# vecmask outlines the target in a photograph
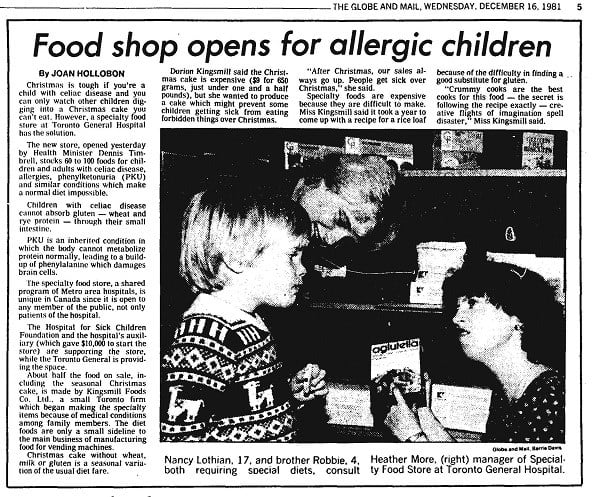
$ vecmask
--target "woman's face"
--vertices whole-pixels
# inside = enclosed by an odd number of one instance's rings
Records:
[[[340,195],[329,190],[321,184],[318,188],[307,190],[298,200],[308,213],[315,228],[314,236],[327,245],[331,245],[346,237],[351,237],[358,240],[370,234],[376,226],[380,208],[375,202],[350,203]]]
[[[459,340],[466,355],[475,360],[485,360],[505,346],[515,336],[517,320],[507,314],[500,308],[491,303],[487,297],[462,297],[458,299],[458,309],[452,321],[459,330]]]

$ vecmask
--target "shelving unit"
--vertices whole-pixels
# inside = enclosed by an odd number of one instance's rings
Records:
[[[314,301],[300,304],[299,308],[303,307],[315,310],[320,309],[324,310],[371,311],[402,313],[440,314],[442,313],[442,305],[416,304],[412,304],[392,302],[372,303],[359,303]]]
[[[566,177],[566,170],[562,169],[530,170],[526,169],[466,169],[462,170],[404,170],[399,173],[401,177],[426,177],[430,178],[441,177],[471,178],[480,177],[511,178],[557,178]]]

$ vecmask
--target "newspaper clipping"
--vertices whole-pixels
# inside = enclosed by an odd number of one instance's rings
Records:
[[[5,488],[36,492],[49,488],[140,488],[152,496],[169,487],[243,487],[578,486],[583,485],[581,264],[582,88],[585,77],[582,33],[593,28],[592,2],[307,2],[287,7],[233,2],[223,7],[47,8],[3,7],[6,138],[6,275]]]

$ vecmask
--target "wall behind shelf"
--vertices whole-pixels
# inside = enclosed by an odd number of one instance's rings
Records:
[[[467,172],[462,177],[403,177],[399,180],[401,193],[397,207],[407,228],[421,233],[421,240],[468,240],[482,235],[480,245],[490,244],[490,250],[505,250],[511,252],[531,251],[546,256],[562,256],[565,250],[566,198],[566,178],[561,176],[540,177],[502,176],[470,177]],[[260,176],[288,191],[292,189],[300,171],[284,171],[284,140],[329,145],[342,146],[346,135],[410,143],[414,146],[415,166],[424,170],[431,169],[433,140],[436,130],[250,129],[168,129],[162,131],[161,149],[170,154],[171,166],[163,169],[163,187],[180,192],[184,204],[187,200],[186,191],[195,192],[205,176],[219,172]],[[485,130],[482,168],[503,171],[510,168],[518,174],[524,172],[520,167],[523,131]],[[545,131],[555,135],[554,166],[558,169],[566,169],[567,134],[563,131]],[[503,243],[505,229],[512,225],[518,239],[513,243]],[[183,209],[177,205],[176,213]]]
[[[404,203],[402,207],[404,223],[417,240],[466,241],[470,251],[482,253],[486,251],[521,253],[532,253],[547,257],[564,257],[566,234],[566,212],[565,207],[566,183],[565,178],[557,177],[531,178],[509,177],[504,178],[488,177],[441,178],[424,177],[402,181],[400,188]],[[514,241],[506,241],[506,230],[510,227],[515,237]]]

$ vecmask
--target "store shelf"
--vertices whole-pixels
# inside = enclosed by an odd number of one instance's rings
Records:
[[[462,170],[404,170],[399,172],[400,176],[407,177],[529,177],[533,178],[556,177],[566,177],[566,170],[562,169],[529,170],[527,169],[464,169]]]
[[[300,307],[312,309],[339,310],[362,311],[379,311],[403,313],[407,313],[442,314],[442,306],[430,304],[407,304],[391,302],[373,303],[358,303],[336,302],[322,301],[320,302],[305,302],[300,304]]]

